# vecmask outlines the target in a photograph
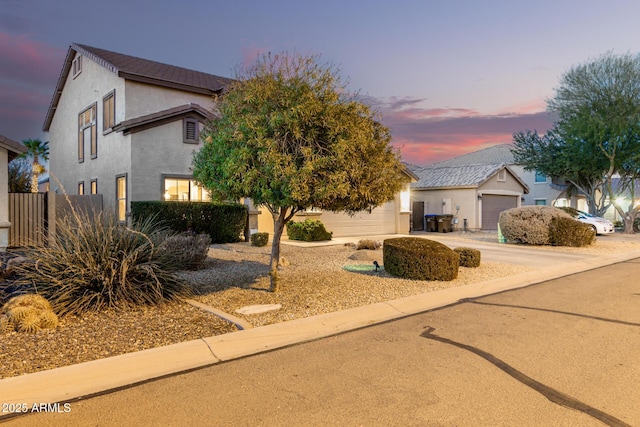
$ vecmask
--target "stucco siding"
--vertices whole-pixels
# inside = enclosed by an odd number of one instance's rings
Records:
[[[130,201],[162,200],[163,175],[169,175],[184,177],[193,175],[190,169],[194,150],[196,152],[202,144],[191,144],[183,143],[183,130],[182,119],[173,122],[132,134],[131,149],[131,156],[132,162],[135,166],[131,173],[132,192]]]
[[[98,192],[105,195],[103,200],[106,208],[113,208],[115,199],[115,175],[119,173],[130,173],[129,138],[115,132],[103,134],[103,97],[115,90],[115,119],[116,123],[124,119],[125,115],[124,97],[125,93],[124,81],[115,74],[83,56],[82,72],[74,78],[69,74],[50,127],[49,136],[51,185],[51,189],[77,195],[78,181],[84,181],[85,193],[90,193],[90,183],[93,178],[98,180]],[[78,114],[95,103],[97,107],[96,114],[97,158],[91,159],[89,142],[85,144],[84,162],[78,162]]]
[[[163,110],[191,103],[195,103],[208,110],[212,109],[214,105],[212,96],[192,93],[130,81],[126,81],[126,119],[130,119],[157,112]]]

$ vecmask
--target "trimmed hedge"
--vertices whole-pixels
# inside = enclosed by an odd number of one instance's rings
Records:
[[[566,218],[558,217],[552,219],[549,229],[549,239],[551,245],[559,246],[580,247],[588,246],[593,243],[596,237],[596,233],[590,225],[571,218]]]
[[[385,271],[392,275],[410,279],[451,281],[457,277],[460,262],[459,254],[442,243],[422,238],[407,237],[403,238],[395,238],[384,240],[383,247],[383,260]]]
[[[259,232],[252,234],[250,237],[251,244],[252,246],[261,247],[266,246],[269,240],[269,234],[265,232]]]
[[[473,268],[479,267],[481,259],[481,252],[476,249],[463,247],[459,247],[454,249],[455,252],[459,254],[460,258],[459,266]]]
[[[499,216],[499,223],[501,231],[508,242],[514,242],[535,245],[547,245],[551,243],[549,239],[549,229],[553,218],[557,217],[572,218],[569,214],[562,210],[551,206],[526,206],[509,209],[501,212]]]
[[[312,241],[323,241],[332,239],[332,232],[328,232],[321,221],[316,219],[307,219],[301,222],[289,221],[286,226],[289,239],[294,240],[300,240],[309,242]]]
[[[207,202],[152,201],[131,202],[132,218],[134,222],[153,216],[164,225],[176,232],[192,231],[197,234],[204,233],[208,234],[211,239],[211,243],[225,243],[238,242],[244,230],[248,214],[246,206],[239,204],[222,204]]]

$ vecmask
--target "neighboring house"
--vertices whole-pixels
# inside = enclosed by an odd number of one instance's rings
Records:
[[[292,220],[298,222],[307,219],[319,219],[328,231],[332,232],[334,237],[367,236],[390,234],[408,234],[410,230],[411,211],[410,204],[410,187],[408,183],[396,196],[393,200],[373,209],[369,212],[361,212],[351,216],[344,213],[337,213],[313,209],[300,212],[294,216]],[[265,208],[259,208],[261,210],[252,212],[259,213],[256,221],[250,227],[258,226],[256,230],[273,234],[273,219],[269,211]],[[413,183],[418,177],[406,168],[404,172]],[[250,209],[255,209],[250,205]]]
[[[22,144],[0,134],[0,252],[4,252],[8,246],[9,232],[11,225],[9,221],[8,194],[8,163],[20,154],[27,152],[27,148]]]
[[[50,189],[69,194],[102,194],[105,209],[113,210],[120,221],[126,221],[129,214],[131,201],[158,200],[208,200],[208,194],[193,181],[190,168],[193,152],[201,146],[199,135],[203,125],[211,116],[214,94],[220,94],[231,80],[226,78],[79,44],[72,44],[69,49],[42,129],[50,134]]]
[[[115,212],[119,220],[126,221],[130,211],[130,202],[152,200],[209,201],[208,193],[193,180],[191,169],[192,154],[201,147],[199,133],[214,109],[212,95],[223,93],[230,79],[78,44],[71,44],[43,127],[49,133],[50,165],[50,189],[69,194],[102,194],[104,207]],[[371,212],[350,217],[342,214],[310,212],[306,215],[321,219],[336,236],[397,233],[408,233],[410,212],[408,185],[393,201]],[[251,210],[250,229],[273,232],[272,218],[266,209],[257,210],[246,200]]]
[[[414,231],[424,230],[424,214],[448,214],[453,215],[454,228],[473,230],[496,230],[499,213],[504,210],[521,206],[523,197],[529,191],[528,187],[514,172],[510,167],[504,164],[480,164],[453,166],[442,166],[438,164],[420,168],[416,168],[412,171],[419,177],[418,181],[411,184],[411,193]]]

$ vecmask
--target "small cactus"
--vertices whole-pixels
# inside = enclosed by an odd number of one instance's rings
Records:
[[[57,315],[53,312],[50,304],[46,299],[39,295],[35,294],[26,294],[11,298],[2,308],[3,315],[0,318],[0,333],[5,333],[14,330],[20,332],[32,333],[44,328],[55,328],[58,324],[58,320]]]

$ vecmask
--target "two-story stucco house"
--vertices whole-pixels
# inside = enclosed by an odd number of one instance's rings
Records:
[[[49,133],[50,159],[50,189],[69,194],[102,194],[104,207],[115,212],[119,220],[126,221],[131,201],[164,200],[206,201],[209,195],[192,178],[191,165],[193,152],[200,148],[200,130],[215,109],[213,95],[222,94],[230,79],[79,44],[72,44],[68,51],[43,128]],[[408,186],[392,201],[368,214],[354,216],[313,211],[306,214],[322,220],[334,236],[395,233],[408,233],[410,212]],[[272,232],[272,218],[267,210],[246,202],[253,214],[250,228],[254,231]],[[408,171],[411,180],[417,178]]]
[[[199,132],[213,108],[213,95],[221,93],[230,80],[226,78],[79,44],[72,44],[69,48],[42,130],[49,132],[50,154],[51,189],[69,194],[102,194],[105,208],[113,210],[121,222],[126,220],[131,200],[206,200],[207,194],[192,179],[190,169],[192,153],[200,147]]]

